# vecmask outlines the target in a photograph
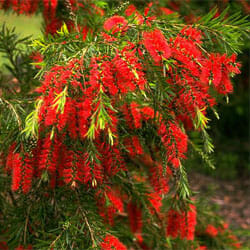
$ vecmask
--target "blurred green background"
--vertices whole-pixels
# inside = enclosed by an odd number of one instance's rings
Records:
[[[28,16],[22,15],[18,15],[13,13],[7,12],[0,10],[0,27],[4,24],[10,29],[15,28],[16,32],[21,36],[19,37],[33,36],[31,37],[35,38],[39,37],[42,33],[41,31],[42,25],[42,19],[41,15]],[[3,64],[7,62],[7,61],[0,52],[0,69],[4,71],[5,73],[5,69],[3,65]]]

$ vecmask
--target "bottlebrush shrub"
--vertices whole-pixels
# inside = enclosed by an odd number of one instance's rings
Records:
[[[10,174],[12,181],[3,212],[4,223],[3,238],[12,247],[24,247],[30,244],[36,249],[87,249],[91,248],[108,249],[205,249],[200,243],[197,234],[197,210],[183,164],[188,155],[187,151],[189,144],[205,161],[209,162],[208,154],[214,150],[207,131],[208,125],[207,110],[214,110],[218,99],[231,93],[234,89],[229,77],[240,73],[236,55],[238,46],[233,39],[240,38],[249,24],[237,14],[233,19],[225,18],[226,12],[214,19],[215,9],[194,25],[185,25],[177,15],[165,10],[161,6],[150,4],[141,11],[132,5],[123,5],[106,13],[97,5],[88,1],[41,1],[46,25],[44,37],[31,43],[34,50],[30,57],[38,61],[34,63],[39,72],[35,76],[41,80],[40,85],[25,95],[31,96],[34,109],[24,119],[10,102],[5,101],[11,111],[17,118],[18,123],[13,138],[7,151],[2,154],[5,175]],[[18,1],[1,1],[2,8],[27,13],[34,13],[40,0],[25,6]],[[210,237],[216,237],[215,232],[210,225],[201,232]],[[197,133],[203,138],[204,146],[193,141],[192,133]],[[226,54],[216,46],[221,41],[230,52]],[[88,27],[85,20],[92,20]],[[237,246],[230,243],[226,248]],[[84,12],[84,18],[79,17]]]

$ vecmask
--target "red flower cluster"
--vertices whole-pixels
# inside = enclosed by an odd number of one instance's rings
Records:
[[[220,94],[224,94],[224,95],[232,92],[233,91],[233,87],[231,83],[229,78],[230,74],[235,73],[233,74],[238,74],[240,73],[239,66],[240,66],[236,61],[236,55],[234,54],[230,57],[229,58],[224,54],[225,55],[215,54],[211,54],[209,58],[203,62],[202,80],[206,83],[210,81],[212,81],[213,84],[215,88]]]
[[[128,204],[127,210],[128,210],[129,221],[131,230],[140,242],[141,240],[142,242],[142,236],[141,236],[143,224],[142,221],[142,211],[134,202],[130,201]]]
[[[167,231],[167,236],[172,236],[170,237],[176,238],[178,235],[181,239],[194,240],[194,236],[196,223],[196,209],[194,205],[190,205],[189,207],[189,211],[181,211],[181,212],[170,209],[168,213],[167,222],[167,228],[166,233]]]
[[[169,45],[166,39],[160,30],[156,29],[151,31],[143,33],[143,43],[145,47],[156,64],[159,64],[163,59],[167,59],[169,58],[171,54],[171,50]]]
[[[21,186],[23,191],[25,193],[26,193],[30,190],[32,183],[33,176],[34,172],[32,164],[32,161],[29,155],[22,156],[18,153],[14,153],[15,145],[14,143],[10,148],[10,150],[7,159],[6,165],[6,169],[7,171],[12,173],[12,189],[13,191],[17,191]]]
[[[214,238],[219,237],[217,238],[222,238],[229,243],[227,244],[233,247],[237,249],[241,248],[241,244],[236,236],[232,234],[232,232],[228,229],[228,225],[227,223],[223,223],[221,226],[215,227],[214,225],[210,224],[207,225],[204,232],[206,235],[211,237]]]
[[[217,228],[210,224],[208,225],[207,226],[205,232],[212,237],[214,237],[218,235],[218,231]]]
[[[37,52],[36,53],[32,53],[30,56],[30,58],[31,58],[33,62],[37,64],[42,62],[43,60],[43,58],[41,54]],[[39,65],[35,65],[36,68],[40,69],[42,67]]]
[[[109,18],[105,21],[103,26],[106,31],[110,31],[113,34],[120,32],[123,33],[127,31],[128,27],[128,23],[126,19],[124,17],[115,15]]]
[[[99,214],[104,218],[104,220],[112,226],[114,225],[114,222],[115,214],[118,212],[122,213],[124,211],[123,206],[123,201],[121,200],[121,196],[117,190],[112,189],[109,187],[107,187],[106,190],[99,190],[96,194],[96,199],[99,210]]]
[[[125,11],[126,16],[129,16],[134,15],[136,21],[139,25],[143,23],[144,21],[144,19],[142,15],[137,11],[136,7],[132,4],[130,5],[129,5]]]
[[[168,193],[169,189],[168,183],[169,179],[169,173],[163,173],[163,167],[161,164],[157,164],[153,163],[149,168],[149,179],[150,183],[154,190],[157,194],[164,194]]]
[[[26,0],[19,1],[17,0],[4,0],[0,1],[0,9],[2,9],[6,10],[10,8],[13,8],[11,9],[19,14],[32,14],[36,12],[39,4],[40,0],[32,0],[34,1]]]
[[[186,158],[185,157],[184,153],[186,153],[187,149],[187,135],[183,133],[181,129],[174,123],[170,122],[167,126],[163,123],[162,122],[158,132],[161,137],[162,142],[166,149],[168,160],[173,166],[178,167],[180,166],[180,159]]]
[[[155,212],[160,213],[160,211],[162,204],[162,196],[157,193],[149,193],[148,196],[148,200],[149,200],[151,204],[150,211],[153,215]]]
[[[173,166],[178,170],[187,151],[188,138],[181,125],[193,130],[192,122],[199,110],[205,114],[207,108],[216,104],[210,93],[211,82],[219,94],[229,94],[233,89],[229,79],[230,74],[238,74],[239,70],[235,55],[229,57],[217,54],[205,54],[201,48],[203,35],[200,31],[189,26],[182,29],[177,36],[168,41],[160,29],[151,28],[150,23],[155,17],[147,17],[152,5],[148,5],[143,18],[131,4],[125,12],[126,16],[134,15],[137,20],[137,25],[144,25],[145,20],[147,30],[138,33],[142,40],[136,42],[124,41],[125,45],[116,45],[120,35],[125,40],[131,27],[128,20],[134,19],[116,15],[107,19],[104,23],[101,35],[105,42],[99,42],[112,53],[93,53],[94,44],[89,55],[87,49],[84,58],[75,58],[62,65],[55,65],[45,75],[41,86],[36,90],[39,95],[35,112],[38,121],[39,129],[37,145],[29,154],[20,149],[16,151],[16,144],[11,145],[6,161],[6,170],[12,173],[12,190],[16,191],[21,189],[26,194],[31,188],[32,182],[40,178],[49,178],[51,188],[66,184],[74,188],[81,184],[93,189],[98,209],[105,222],[113,226],[117,215],[127,211],[131,230],[140,245],[143,241],[143,216],[141,204],[137,203],[127,194],[122,193],[118,185],[112,185],[114,176],[122,171],[131,171],[133,176],[138,173],[138,169],[144,169],[140,174],[147,188],[147,207],[153,216],[166,217],[161,210],[163,196],[168,193],[172,172],[169,167]],[[196,221],[196,207],[190,204],[188,211],[170,209],[167,214],[166,235],[175,238],[194,240]],[[57,17],[58,0],[43,0],[44,11],[47,33],[54,33],[62,23],[62,19]],[[102,249],[127,249],[115,236],[107,235],[101,244]],[[154,132],[154,140],[150,148],[144,135],[148,127]],[[219,232],[211,225],[207,225],[206,234],[215,237]],[[31,6],[21,7],[21,1],[10,6],[15,6],[25,12],[30,12]],[[72,8],[85,8],[78,1],[70,0]],[[89,29],[85,25],[82,31],[85,39]],[[165,148],[166,157],[162,157],[158,150]],[[155,90],[157,86],[165,91],[159,95]],[[171,10],[160,8],[163,13],[170,14]],[[150,74],[153,65],[157,78]],[[95,11],[102,15],[101,11],[96,6]],[[34,55],[34,59],[42,60],[38,55]],[[155,104],[160,109],[154,110]],[[171,90],[166,94],[165,88]],[[125,165],[130,161],[134,164]]]
[[[118,50],[116,56],[112,59],[113,69],[113,73],[115,74],[116,78],[116,83],[121,93],[125,94],[129,91],[135,91],[138,85],[139,89],[144,89],[144,87],[146,83],[145,75],[143,71],[142,65],[139,61],[139,59],[136,55],[136,51],[133,44],[129,46],[124,48],[120,53]]]
[[[127,249],[124,244],[119,241],[115,236],[111,235],[107,235],[103,240],[103,241],[100,245],[101,249],[104,250],[125,250]]]
[[[58,3],[58,0],[43,0],[43,6],[44,10],[43,12],[45,20],[54,19],[56,15],[56,11]]]

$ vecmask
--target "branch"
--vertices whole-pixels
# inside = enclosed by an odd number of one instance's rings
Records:
[[[5,99],[3,99],[1,98],[2,101],[6,103],[13,112],[16,117],[18,124],[19,129],[21,132],[22,129],[22,125],[21,127],[22,122],[21,119],[16,111],[14,107],[10,102]]]
[[[86,224],[89,231],[92,243],[92,247],[94,248],[97,247],[96,244],[94,233],[94,232],[91,227],[88,220],[85,212],[82,208],[80,202],[79,194],[78,194],[77,190],[75,191],[76,193],[78,204],[78,211],[79,209],[81,213]]]

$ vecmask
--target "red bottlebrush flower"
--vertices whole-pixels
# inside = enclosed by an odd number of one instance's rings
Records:
[[[46,23],[45,31],[46,35],[49,34],[50,34],[54,35],[57,31],[58,30],[60,29],[63,23],[62,20],[55,18],[54,18],[50,20]]]
[[[136,7],[132,4],[130,5],[129,5],[125,11],[125,15],[128,16],[130,16],[134,14],[136,22],[138,23],[136,24],[140,24],[139,25],[143,23],[144,19],[142,15],[137,11]]]
[[[27,155],[26,155],[24,159],[23,158],[22,181],[22,187],[23,193],[27,193],[31,189],[32,183],[32,179],[34,175],[33,163],[32,158]]]
[[[143,154],[143,150],[138,137],[136,136],[132,136],[131,138],[127,138],[124,143],[126,146],[126,148],[129,152],[130,156],[134,157],[134,156],[138,155],[142,155]]]
[[[32,14],[36,12],[38,8],[39,4],[39,1],[41,0],[34,0],[29,2],[31,2],[30,10],[29,8],[29,13]]]
[[[116,84],[118,88],[122,94],[126,94],[129,91],[134,92],[137,86],[140,89],[144,89],[144,87],[146,83],[145,73],[143,72],[143,68],[141,62],[140,64],[139,59],[136,55],[136,49],[134,49],[134,44],[130,44],[130,45],[125,47],[121,52],[117,51],[117,52],[116,56],[112,59],[113,69],[113,73],[116,77],[115,76],[116,82]]]
[[[120,197],[113,191],[115,190],[110,189],[110,190],[106,192],[107,197],[111,203],[114,208],[119,212],[123,212],[123,203]]]
[[[162,197],[157,193],[149,193],[148,195],[148,199],[150,202],[152,206],[151,208],[150,206],[150,211],[153,215],[155,212],[159,213],[160,211],[160,209],[162,205]]]
[[[172,236],[170,237],[176,238],[178,236],[179,232],[180,223],[181,217],[180,213],[172,209],[168,211],[167,220],[167,228],[166,233],[167,231],[167,236]]]
[[[135,102],[132,102],[130,105],[131,115],[132,113],[134,127],[137,128],[135,129],[141,128],[142,125],[141,124],[142,118],[139,108],[138,109],[139,105]]]
[[[134,128],[133,123],[133,119],[130,108],[129,107],[126,103],[122,106],[121,105],[121,110],[122,112],[127,125],[130,129],[133,129]]]
[[[116,85],[114,84],[115,80],[113,76],[112,67],[112,63],[108,61],[104,61],[101,66],[102,78],[103,85],[107,88],[108,92],[113,96],[117,94],[118,93],[118,89]]]
[[[193,123],[192,118],[189,117],[189,116],[182,114],[184,115],[180,114],[182,115],[178,115],[177,118],[179,120],[183,123],[184,126],[186,131],[189,131],[193,129],[194,127]]]
[[[76,102],[70,98],[67,98],[66,104],[65,105],[64,112],[62,115],[66,114],[68,116],[67,119],[67,129],[71,138],[74,139],[78,138],[77,137],[77,129],[78,131],[77,122],[77,117]],[[60,125],[60,116],[58,120],[58,121]]]
[[[164,7],[160,7],[160,10],[162,14],[167,15],[174,13],[175,12],[169,9]]]
[[[93,172],[92,183],[92,187],[98,186],[96,185],[98,184],[102,184],[104,179],[104,169],[102,165],[96,162],[95,161],[93,168],[92,166]],[[96,182],[96,184],[93,183]]]
[[[118,89],[115,83],[115,80],[113,75],[113,71],[112,66],[113,68],[112,62],[108,61],[109,57],[102,56],[104,57],[95,58],[94,56],[91,60],[90,66],[91,70],[90,71],[89,82],[90,88],[88,89],[89,95],[94,96],[100,91],[100,87],[105,93],[109,93],[113,96],[117,94],[118,93]]]
[[[31,60],[35,63],[41,63],[43,61],[43,57],[42,56],[39,52],[35,52],[30,55]],[[39,69],[41,68],[41,66],[37,65],[34,66]]]
[[[166,229],[167,236],[171,236],[171,237],[175,238],[180,235],[181,239],[193,240],[194,238],[195,229],[196,223],[196,210],[195,206],[191,204],[189,207],[189,211],[176,211],[172,209],[169,210],[167,220],[167,231]]]
[[[132,138],[132,142],[133,146],[135,149],[137,155],[140,155],[144,153],[138,137],[137,136],[133,136]]]
[[[42,148],[40,153],[39,151],[39,155],[38,166],[39,171],[42,171],[46,170],[48,165],[50,165],[51,161],[51,154],[52,140],[50,140],[50,136],[48,135],[42,142]]]
[[[172,163],[173,166],[178,167],[179,167],[180,163],[180,159],[185,157],[184,153],[186,153],[187,149],[187,135],[183,133],[179,127],[174,123],[173,122],[169,122],[168,127],[167,127],[162,123],[159,129],[158,133],[161,137],[162,143],[165,145],[167,153],[168,161]]]
[[[187,26],[180,32],[172,42],[171,45],[172,54],[175,59],[177,59],[176,65],[179,65],[180,67],[188,69],[191,73],[191,74],[197,76],[198,78],[199,74],[200,65],[202,62],[202,53],[198,46],[197,47],[197,43],[201,43],[201,35],[200,31],[196,30],[197,29],[190,28]],[[196,63],[199,62],[200,64]]]
[[[153,118],[155,117],[155,113],[154,109],[153,109],[150,107],[144,107],[140,109],[141,112],[144,120],[154,119]]]
[[[211,80],[213,84],[218,93],[225,95],[232,92],[233,91],[233,87],[229,77],[230,73],[239,74],[240,72],[239,68],[239,64],[235,62],[236,58],[237,57],[233,54],[231,57],[227,58],[226,55],[212,54],[211,54],[209,59],[203,61],[203,66],[202,70],[201,79],[204,83],[209,84]]]
[[[53,103],[51,103],[47,110],[47,113],[45,117],[44,124],[47,127],[51,126],[57,123],[57,114],[56,110],[53,106],[52,107]],[[59,129],[61,126],[60,124],[60,126]]]
[[[156,64],[160,63],[163,59],[165,59],[169,58],[171,54],[171,50],[166,40],[166,39],[161,31],[157,29],[155,29],[155,30],[143,33],[143,43],[145,47],[149,53],[152,57]]]
[[[58,0],[43,0],[43,5],[44,9],[43,14],[46,21],[55,18],[56,14],[56,10],[58,2]]]
[[[0,7],[4,9],[9,9],[7,8],[12,7],[13,11],[14,11],[19,14],[24,14],[28,15],[33,13],[37,10],[39,2],[39,0],[29,1],[31,0],[24,0],[20,1],[16,0],[12,0],[10,1],[4,1],[3,6],[1,6]],[[1,2],[0,4],[1,5]]]
[[[151,7],[152,7],[153,3],[151,2],[149,3],[148,3],[147,7],[144,8],[144,16],[147,16],[149,12]]]
[[[6,160],[6,165],[5,170],[8,172],[12,171],[13,167],[14,167],[13,162],[14,164],[14,160],[15,152],[14,154],[16,147],[16,143],[14,143],[9,147],[8,154]]]
[[[216,237],[218,235],[218,231],[217,228],[210,224],[208,224],[205,230],[206,234],[207,234],[212,237]]]
[[[76,174],[75,179],[81,183],[85,183],[84,184],[89,186],[92,180],[92,170],[88,161],[87,162],[88,157],[88,155],[87,153],[83,154],[80,152],[78,154],[77,152],[77,157],[75,165],[76,167]]]
[[[118,40],[116,39],[118,38],[113,37],[109,35],[104,32],[101,32],[101,35],[105,42],[107,43],[111,43]]]
[[[12,177],[12,189],[13,191],[17,191],[20,187],[22,179],[22,161],[21,157],[19,153],[15,153],[17,154],[14,154],[13,160]]]
[[[182,239],[186,238],[188,240],[194,240],[195,231],[196,221],[196,208],[195,206],[191,204],[189,207],[189,210],[186,215],[185,213],[185,218],[182,225],[180,229],[180,234]]]
[[[78,103],[77,106],[78,127],[79,133],[81,138],[84,139],[86,136],[88,131],[89,123],[89,119],[92,113],[91,103],[91,99],[90,98],[86,98],[85,100]]]
[[[99,190],[96,194],[96,200],[100,215],[104,218],[105,221],[111,225],[115,224],[114,223],[114,219],[117,212],[123,212],[123,203],[120,197],[121,197],[118,191],[115,190],[110,188],[111,187],[106,187],[106,190]]]
[[[102,243],[100,243],[100,246],[102,250],[127,250],[126,246],[118,240],[115,236],[111,235],[106,235],[106,237],[104,238]]]
[[[136,8],[133,4],[130,4],[125,11],[125,13],[127,16],[131,16],[132,14],[136,12],[137,9]]]
[[[168,193],[169,189],[168,183],[169,177],[167,173],[164,176],[163,172],[163,168],[161,164],[159,164],[153,163],[149,168],[150,176],[149,174],[149,179],[150,183],[154,190],[157,194],[164,194]]]
[[[202,36],[201,31],[200,31],[196,29],[191,26],[187,26],[181,30],[180,33],[185,36],[189,38],[193,41],[198,42],[196,43],[201,43]]]
[[[140,208],[134,203],[133,202],[129,202],[127,207],[129,219],[131,231],[134,233],[141,233],[142,227],[143,226],[142,219],[142,212]]]
[[[104,143],[100,143],[100,147],[98,147],[99,152],[102,156],[101,160],[102,166],[103,166],[105,175],[112,176],[116,175],[120,170],[126,171],[125,163],[117,144],[112,145],[114,146],[107,145]]]
[[[229,239],[233,241],[231,244],[232,246],[238,249],[240,249],[242,246],[237,237],[236,236],[231,234],[230,236],[229,234]]]
[[[75,155],[73,151],[69,150],[67,153],[67,155],[64,154],[64,160],[62,172],[64,182],[67,184],[72,183],[75,179],[76,172]]]
[[[27,13],[28,15],[29,11],[29,10],[31,6],[31,4],[29,0],[28,1],[26,0],[22,0],[24,1],[20,1],[19,4],[19,12],[20,14],[25,13]]]
[[[106,31],[110,31],[113,34],[120,32],[122,33],[126,32],[128,28],[128,24],[127,20],[124,17],[116,15],[109,18],[105,21],[103,26]]]
[[[85,41],[87,36],[89,32],[91,32],[90,28],[86,27],[88,26],[82,26],[84,27],[80,27],[81,32],[80,30],[80,32],[82,36],[82,40]]]

